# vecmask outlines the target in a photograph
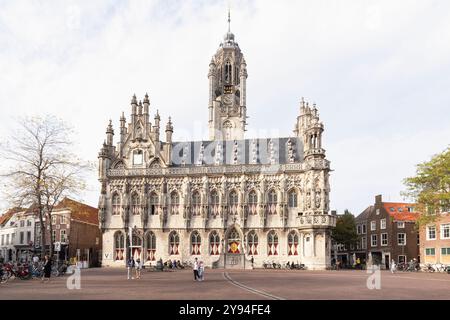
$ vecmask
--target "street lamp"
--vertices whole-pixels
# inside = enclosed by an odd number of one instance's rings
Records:
[[[131,227],[129,227],[129,251],[130,253],[129,258],[131,258],[133,253],[132,252],[132,247],[133,247],[132,243],[133,237],[132,239],[133,234],[134,233],[132,232],[137,230],[136,224],[133,228]]]

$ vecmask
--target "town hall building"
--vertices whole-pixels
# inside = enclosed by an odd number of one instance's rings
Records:
[[[151,108],[148,94],[140,102],[135,95],[131,101],[131,115],[128,122],[122,113],[116,143],[112,122],[107,126],[105,143],[99,152],[99,179],[101,186],[99,205],[99,217],[103,238],[102,266],[123,266],[130,254],[148,264],[154,264],[158,260],[194,261],[195,256],[205,262],[206,266],[224,268],[245,268],[262,266],[264,262],[303,263],[310,269],[324,269],[330,265],[331,229],[335,224],[335,216],[330,214],[329,201],[330,188],[329,183],[330,162],[326,158],[322,144],[323,124],[320,120],[317,108],[301,99],[298,119],[292,119],[295,128],[291,137],[245,139],[247,120],[247,64],[233,33],[229,29],[209,65],[209,99],[204,111],[209,113],[209,139],[204,141],[178,142],[172,139],[174,128],[171,118],[162,128],[159,113],[150,121]]]

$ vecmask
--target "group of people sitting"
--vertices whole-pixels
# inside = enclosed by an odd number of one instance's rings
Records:
[[[184,269],[184,267],[180,260],[172,260],[174,261],[169,260],[165,262],[164,265],[165,268],[174,269]]]

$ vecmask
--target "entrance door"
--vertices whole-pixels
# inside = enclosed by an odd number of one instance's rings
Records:
[[[241,252],[241,241],[239,232],[234,228],[229,232],[227,240],[227,253],[234,254],[240,254]]]
[[[135,261],[136,260],[139,258],[142,262],[143,260],[143,256],[142,258],[143,250],[143,242],[141,237],[133,234],[132,239],[131,254]]]
[[[389,254],[385,254],[385,266],[388,271],[390,268],[390,256]]]

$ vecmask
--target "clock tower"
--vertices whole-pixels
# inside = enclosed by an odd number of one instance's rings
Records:
[[[239,140],[243,139],[246,125],[246,90],[247,66],[243,55],[234,36],[230,29],[230,11],[228,14],[228,32],[225,34],[224,39],[216,53],[212,58],[209,67],[208,80],[209,78],[209,132],[210,140]]]

